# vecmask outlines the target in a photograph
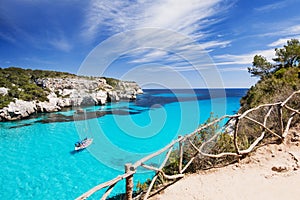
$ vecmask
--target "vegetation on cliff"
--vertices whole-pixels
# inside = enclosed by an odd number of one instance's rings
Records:
[[[112,78],[104,77],[103,77],[106,81],[108,85],[110,85],[114,88],[118,87],[117,86],[120,81],[120,80]]]
[[[255,55],[253,61],[253,65],[248,68],[248,72],[253,76],[261,77],[256,85],[250,88],[247,94],[241,100],[241,112],[259,105],[259,104],[268,103],[278,102],[283,100],[287,98],[292,92],[300,89],[300,41],[296,39],[292,39],[286,42],[288,43],[282,47],[284,48],[275,48],[275,58],[273,58],[273,63],[269,62],[264,56],[260,55]]]
[[[41,70],[37,70],[25,69],[14,67],[7,68],[0,68],[0,88],[3,87],[8,89],[8,94],[6,95],[0,96],[0,108],[7,106],[15,98],[27,101],[35,100],[44,101],[48,100],[47,97],[49,91],[38,86],[35,82],[37,79],[46,78],[52,78],[56,77],[60,78],[73,77],[76,75],[65,72],[61,72]]]
[[[249,70],[252,76],[258,76],[261,78],[256,85],[251,88],[246,95],[241,100],[240,114],[251,108],[257,107],[262,104],[273,103],[283,101],[295,91],[300,90],[300,44],[298,40],[292,39],[281,49],[275,49],[276,57],[273,63],[268,62],[263,56],[259,55],[254,56],[253,65]],[[246,119],[240,119],[238,140],[238,146],[242,149],[247,149],[254,140],[258,138],[263,130],[262,128],[253,122]],[[237,159],[229,156],[215,159],[204,157],[197,157],[187,171],[190,172],[194,172],[200,169],[205,169],[230,163]],[[220,132],[218,137],[210,147],[210,153],[215,154],[226,152],[234,152],[235,148],[233,144],[233,140],[232,133],[228,134],[228,131],[224,131]],[[205,129],[198,133],[191,140],[196,146],[200,146],[204,142],[221,130],[219,125],[215,123],[215,125]],[[171,155],[169,165],[163,170],[168,174],[173,174],[178,172],[178,150],[175,150]],[[281,131],[278,122],[277,111],[275,110],[269,114],[268,127],[279,135]],[[247,115],[258,121],[263,122],[268,111],[267,107],[262,109],[253,111]],[[184,148],[183,163],[185,163],[198,152],[189,144],[186,144]],[[293,108],[299,108],[299,103],[300,99],[295,97],[290,100],[288,105]],[[285,126],[288,118],[292,114],[285,111],[282,115]],[[212,113],[211,115],[204,125],[211,122],[215,119]],[[269,141],[273,139],[271,134],[267,133],[266,137]],[[293,121],[295,124],[298,118],[295,115]]]

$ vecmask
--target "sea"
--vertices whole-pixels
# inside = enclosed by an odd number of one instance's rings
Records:
[[[179,136],[190,133],[206,121],[211,116],[220,117],[226,114],[234,114],[239,110],[241,97],[246,94],[247,89],[178,89],[174,90],[164,89],[144,89],[144,94],[138,95],[136,101],[111,103],[104,106],[91,106],[80,108],[67,109],[54,113],[39,114],[28,119],[11,122],[0,122],[0,199],[74,199],[95,186],[116,177],[124,172],[124,164],[133,163],[145,156],[150,154],[164,147]],[[153,176],[153,172],[139,168],[134,176],[134,183],[144,182]],[[74,152],[74,143],[86,137],[94,139],[92,144],[86,149],[78,152]],[[110,196],[111,197],[121,194],[125,191],[124,181],[120,181],[115,187]],[[161,155],[146,163],[155,166],[159,166],[163,159]],[[93,195],[88,199],[99,199],[105,190],[101,190]]]

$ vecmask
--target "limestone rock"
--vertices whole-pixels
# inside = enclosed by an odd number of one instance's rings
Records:
[[[30,115],[36,112],[37,110],[37,108],[34,102],[30,102],[21,100],[15,99],[15,102],[10,102],[10,104],[6,107],[0,110],[0,115],[3,121],[4,120],[15,120],[28,117]]]
[[[143,90],[140,88],[139,87],[136,91],[137,94],[143,94]]]
[[[99,91],[95,94],[95,98],[98,104],[103,105],[105,105],[107,101],[107,96],[108,98],[107,93],[107,92],[101,90]]]
[[[116,91],[111,91],[109,92],[108,93],[108,98],[110,102],[116,102],[120,100],[120,98],[117,93]]]
[[[64,92],[64,90],[66,90],[64,95],[68,95],[68,93],[74,89],[78,89],[95,90],[106,85],[107,85],[106,80],[102,78],[90,79],[78,77],[73,77],[75,78],[52,78],[38,79],[36,82],[37,84],[49,89],[52,91],[56,91],[60,90]]]
[[[71,107],[72,105],[71,99],[69,98],[59,98],[57,102],[57,105],[62,108],[65,107]]]
[[[56,112],[62,109],[58,106],[57,107],[56,101],[52,100],[51,102],[41,102],[37,103],[37,108],[39,112]]]
[[[61,93],[61,96],[65,97],[66,96],[70,96],[74,91],[75,93],[75,89],[63,89]]]
[[[4,96],[8,94],[9,89],[4,87],[0,87],[0,95]]]
[[[136,95],[144,93],[143,92],[136,82],[123,81],[119,81],[115,88],[108,84],[104,78],[96,78],[76,77],[72,78],[47,78],[35,80],[35,84],[51,92],[47,95],[48,101],[43,102],[35,101],[26,101],[15,99],[15,102],[11,102],[7,107],[0,109],[0,121],[15,120],[21,119],[27,117],[32,114],[38,112],[55,112],[61,110],[61,108],[74,106],[75,107],[84,106],[103,105],[109,102],[117,102],[121,100],[134,100],[138,97]],[[8,94],[8,88],[0,87],[0,95],[4,96]]]

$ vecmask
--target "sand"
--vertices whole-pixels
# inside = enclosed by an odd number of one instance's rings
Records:
[[[231,200],[250,199],[248,200],[259,199],[285,200],[294,199],[300,199],[300,134],[299,130],[291,129],[289,136],[285,141],[285,144],[269,144],[257,149],[247,157],[239,162],[222,168],[208,170],[193,174],[187,175],[182,179],[170,186],[161,193],[151,198],[153,200],[166,200],[183,199],[206,200],[226,199]]]

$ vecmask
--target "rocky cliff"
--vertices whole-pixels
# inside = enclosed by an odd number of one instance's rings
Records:
[[[0,121],[17,120],[24,118],[36,113],[43,112],[55,112],[60,110],[65,107],[76,107],[98,105],[103,105],[109,102],[113,102],[123,100],[128,101],[135,100],[137,95],[143,93],[142,89],[134,82],[122,81],[116,80],[114,87],[112,85],[108,84],[105,78],[72,77],[66,78],[40,78],[34,80],[35,84],[40,87],[45,91],[47,91],[47,100],[45,101],[34,100],[30,101],[26,101],[16,98],[5,107],[0,110]],[[1,87],[0,98],[8,94],[9,88]]]

